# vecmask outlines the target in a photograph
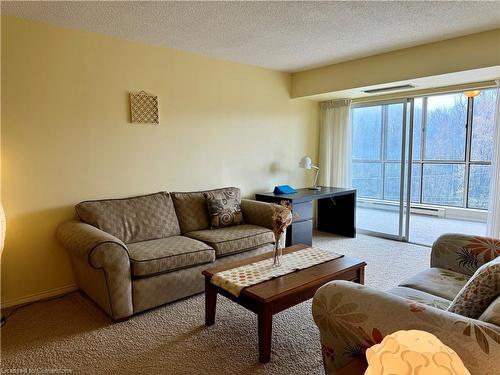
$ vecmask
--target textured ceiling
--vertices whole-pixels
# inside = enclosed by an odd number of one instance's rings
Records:
[[[413,2],[379,2],[367,1],[333,2],[314,1],[304,2],[151,2],[147,1],[125,2],[81,2],[77,1],[33,2],[1,2],[2,14],[46,22],[71,28],[75,28],[192,52],[233,61],[286,71],[296,71],[473,33],[500,27],[500,2],[438,2],[433,1]]]

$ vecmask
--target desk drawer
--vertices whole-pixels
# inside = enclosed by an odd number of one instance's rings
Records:
[[[312,201],[307,202],[299,203],[294,203],[292,207],[293,207],[293,209],[294,217],[293,222],[300,222],[310,220],[313,218],[313,208]]]

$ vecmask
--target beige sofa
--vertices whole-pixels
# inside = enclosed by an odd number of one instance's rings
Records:
[[[75,207],[80,220],[64,223],[57,229],[57,238],[69,252],[78,286],[104,310],[114,320],[122,319],[142,311],[204,291],[204,280],[201,273],[204,269],[226,262],[263,253],[272,249],[275,239],[272,230],[272,209],[270,204],[246,199],[241,201],[244,224],[217,229],[210,229],[209,216],[203,192],[191,192],[173,193],[162,192],[154,194],[122,199],[113,199],[81,202]],[[239,195],[239,188],[225,188],[232,190]]]
[[[325,371],[326,375],[333,375],[355,356],[364,356],[366,349],[379,342],[387,335],[400,330],[420,329],[431,333],[457,352],[472,375],[500,375],[500,239],[456,234],[446,234],[437,239],[433,245],[431,255],[431,267],[401,282],[399,286],[386,292],[348,282],[338,281],[327,284],[316,291],[313,301],[313,315],[320,332]]]

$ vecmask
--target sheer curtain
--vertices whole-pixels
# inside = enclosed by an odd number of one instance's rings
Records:
[[[350,187],[352,183],[351,174],[351,169],[352,135],[350,117],[351,100],[334,100],[320,103],[320,137],[319,160],[319,167],[321,168],[320,179],[321,185],[339,187]]]
[[[494,147],[491,171],[490,198],[487,227],[487,235],[496,238],[500,238],[500,91],[499,80],[497,80],[497,92],[495,116],[495,127],[493,139],[493,149]]]

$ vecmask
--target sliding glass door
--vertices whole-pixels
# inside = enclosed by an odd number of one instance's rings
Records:
[[[406,238],[406,177],[409,126],[408,105],[407,100],[394,101],[359,107],[354,106],[352,113],[353,141],[353,158],[352,167],[353,185],[357,190],[357,226],[360,231],[402,240]]]
[[[352,165],[353,185],[357,190],[357,227],[359,231],[430,246],[440,234],[451,232],[485,235],[490,183],[496,90],[492,89],[478,90],[425,96],[394,101],[354,105],[352,109],[353,152]]]

